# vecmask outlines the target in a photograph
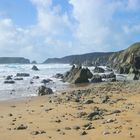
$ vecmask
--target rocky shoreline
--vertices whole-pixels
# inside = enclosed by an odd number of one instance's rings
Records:
[[[139,88],[140,81],[133,81],[131,82],[109,82],[103,83],[93,84],[83,87],[79,87],[64,91],[59,94],[54,94],[45,96],[28,98],[28,99],[17,101],[1,102],[0,105],[1,112],[0,113],[0,139],[12,140],[17,139],[25,140],[29,139],[42,140],[50,139],[55,140],[65,139],[88,140],[96,139],[109,140],[118,140],[116,139],[125,140],[132,140],[130,139],[139,140],[140,134],[139,135],[140,126],[140,93],[139,95],[140,87]]]

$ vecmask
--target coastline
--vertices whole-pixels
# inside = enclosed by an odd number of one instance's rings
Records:
[[[139,109],[140,101],[140,95],[139,93],[140,89],[139,85],[139,81],[134,82],[116,82],[112,83],[90,84],[89,86],[77,87],[72,88],[59,94],[50,96],[30,97],[18,100],[0,101],[0,139],[9,140],[21,139],[22,140],[45,140],[49,139],[56,140],[60,140],[64,139],[71,140],[71,139],[78,140],[113,140],[132,140],[130,139],[139,140],[140,134],[139,135],[140,126],[140,107]],[[85,111],[88,114],[92,112],[97,107],[105,113],[100,116],[103,118],[98,118],[91,120],[87,119],[87,115],[84,116]],[[105,96],[109,96],[109,100],[102,104],[102,98],[107,97]],[[114,110],[120,110],[120,112],[108,115]],[[93,124],[87,128],[83,126],[89,123]],[[84,102],[92,100],[94,101],[92,103]],[[18,128],[23,124],[24,127],[21,129]],[[81,93],[83,96],[79,97]],[[105,109],[108,112],[104,112]]]

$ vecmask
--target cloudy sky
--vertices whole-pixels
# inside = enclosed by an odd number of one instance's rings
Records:
[[[34,59],[40,62],[44,60],[49,57],[59,57],[72,54],[78,54],[90,52],[105,51],[113,51],[120,50],[126,48],[131,44],[135,42],[140,41],[140,0],[0,0],[0,56],[22,56],[34,60]]]

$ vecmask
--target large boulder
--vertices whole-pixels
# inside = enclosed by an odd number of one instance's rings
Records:
[[[86,83],[90,81],[87,79],[92,78],[93,75],[88,68],[82,68],[81,66],[77,66],[77,67],[73,65],[73,66],[70,71],[65,74],[63,79],[65,83],[66,82],[73,83],[75,84],[80,83]]]
[[[39,70],[35,64],[32,68],[32,70],[36,71],[40,71]]]
[[[95,73],[104,73],[105,71],[106,70],[100,67],[97,67],[97,65],[93,71]]]
[[[38,89],[38,95],[40,96],[49,95],[53,94],[53,92],[51,88],[47,88],[46,86],[40,86]]]
[[[99,75],[93,75],[92,79],[91,80],[92,83],[97,83],[102,82],[102,77]]]

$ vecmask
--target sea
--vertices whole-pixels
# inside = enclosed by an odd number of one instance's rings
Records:
[[[55,75],[58,73],[64,74],[67,71],[72,67],[68,64],[36,64],[37,68],[38,66],[39,71],[33,71],[32,68],[33,64],[3,64],[1,65],[0,66],[0,100],[18,99],[22,97],[37,96],[38,94],[37,90],[39,86],[43,85],[44,84],[40,82],[44,79],[50,79],[53,81],[45,85],[50,88],[55,92],[59,91],[64,90],[68,87],[68,83],[65,83],[60,80],[62,79],[58,79],[54,78],[54,74]],[[31,75],[28,77],[23,77],[23,80],[15,81],[15,83],[13,84],[6,84],[4,83],[5,79],[8,75],[12,75],[14,80],[14,77],[15,79],[17,73],[27,73]],[[34,76],[39,76],[39,79],[33,79]],[[32,85],[31,83],[32,81]]]
[[[56,93],[61,93],[59,92],[67,89],[72,87],[71,86],[69,83],[65,83],[60,79],[55,78],[54,76],[58,73],[64,74],[71,69],[72,66],[68,64],[36,64],[36,65],[39,70],[40,71],[36,71],[32,70],[33,64],[4,64],[0,65],[0,101],[5,100],[18,99],[22,99],[27,97],[38,96],[38,88],[44,84],[40,82],[44,79],[49,79],[53,80],[45,85],[50,88]],[[4,81],[5,81],[7,76],[12,75],[13,80],[15,78],[17,73],[27,73],[31,76],[27,77],[23,77],[23,80],[15,80],[15,83],[13,84],[5,84]],[[118,81],[119,80],[125,80],[125,75],[119,75],[116,73]],[[88,67],[91,71],[92,72],[95,67]],[[39,76],[39,79],[34,79],[35,76]],[[102,66],[102,68],[106,69],[107,68]]]

